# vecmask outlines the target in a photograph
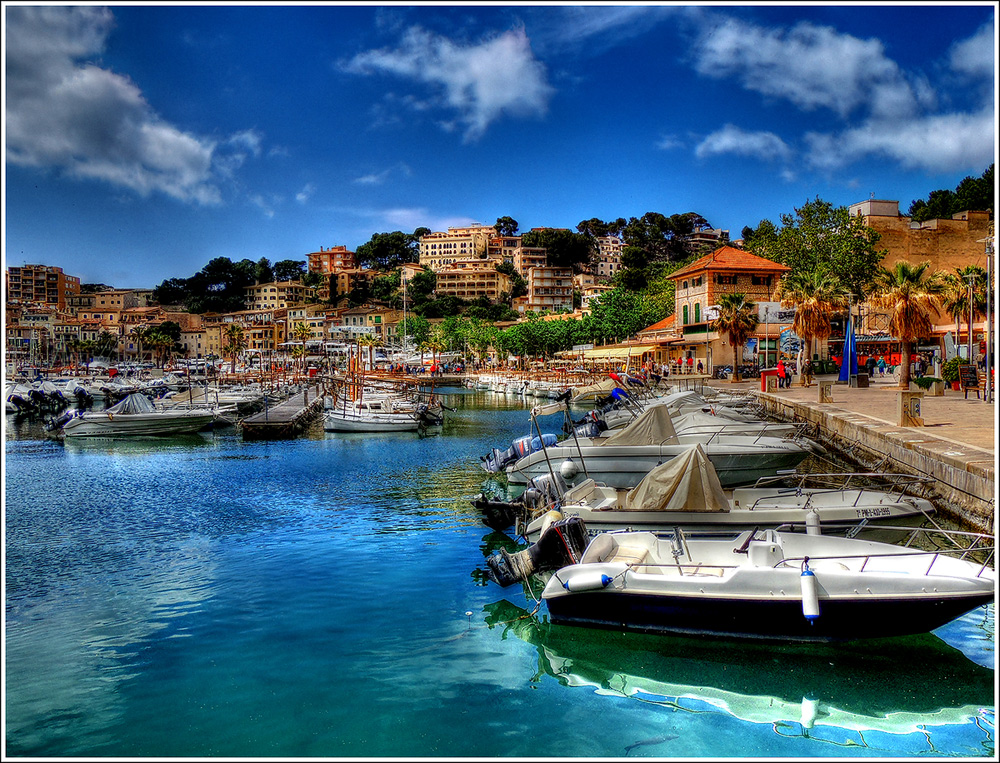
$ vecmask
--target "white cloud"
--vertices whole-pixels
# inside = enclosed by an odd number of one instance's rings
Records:
[[[418,27],[412,27],[405,34],[398,49],[373,50],[359,54],[345,64],[345,70],[361,74],[386,72],[429,85],[435,90],[434,101],[457,113],[457,120],[463,125],[465,141],[479,140],[491,123],[505,115],[521,117],[544,116],[553,90],[547,81],[545,66],[533,56],[529,41],[523,29],[513,30],[488,38],[477,44],[462,45]]]
[[[944,114],[888,123],[871,120],[860,126],[835,134],[807,133],[806,139],[810,147],[808,159],[813,166],[824,168],[840,167],[872,157],[883,157],[898,161],[902,166],[913,169],[948,172],[958,169],[984,167],[994,160],[993,141],[995,133],[995,116],[991,106],[979,112],[971,114]]]
[[[994,30],[991,24],[983,25],[972,37],[955,44],[952,48],[950,56],[950,62],[953,70],[976,77],[994,77],[996,64]]]
[[[684,142],[672,135],[664,135],[656,142],[656,148],[663,150],[670,150],[683,147]]]
[[[14,165],[59,169],[71,177],[97,180],[133,190],[144,196],[158,191],[185,202],[212,204],[220,202],[221,194],[213,179],[217,142],[185,132],[157,116],[134,81],[88,62],[101,53],[115,21],[109,9],[89,6],[11,6],[6,8],[7,72],[7,159]],[[236,137],[243,150],[253,150],[249,133]],[[228,155],[221,169],[231,169],[233,154]]]
[[[787,160],[791,154],[791,148],[775,133],[765,131],[749,132],[731,124],[727,124],[723,128],[708,135],[695,149],[696,156],[700,158],[724,154],[734,154],[754,157],[768,161]]]
[[[307,183],[296,195],[295,198],[298,203],[303,204],[307,202],[311,198],[315,191],[315,185],[311,183]]]
[[[728,19],[701,35],[694,48],[696,70],[705,76],[738,78],[745,88],[768,96],[787,100],[804,110],[827,108],[845,118],[859,107],[866,106],[876,112],[891,109],[893,113],[912,113],[918,105],[923,90],[912,85],[893,61],[886,57],[882,43],[875,39],[864,40],[804,21],[789,29],[769,29],[732,19]]]

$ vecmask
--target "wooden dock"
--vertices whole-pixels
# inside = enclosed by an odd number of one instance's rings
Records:
[[[265,407],[263,411],[243,419],[241,425],[243,439],[287,439],[295,437],[323,410],[323,392],[321,387],[314,386],[292,396],[278,404]]]

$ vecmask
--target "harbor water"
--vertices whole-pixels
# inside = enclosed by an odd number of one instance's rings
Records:
[[[991,604],[925,636],[830,645],[790,645],[621,633],[552,625],[528,586],[501,587],[487,579],[485,559],[496,548],[516,549],[513,539],[486,529],[472,503],[487,479],[479,457],[530,431],[524,403],[485,391],[449,390],[445,425],[438,434],[332,434],[317,427],[295,440],[244,442],[234,428],[171,438],[62,443],[45,437],[40,423],[7,418],[5,448],[6,754],[11,757],[690,757],[995,758],[995,614]]]

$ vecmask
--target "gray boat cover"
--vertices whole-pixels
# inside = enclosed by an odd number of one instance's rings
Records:
[[[629,424],[602,442],[600,446],[645,445],[675,444],[678,442],[670,413],[664,405],[654,405],[647,409]]]
[[[134,414],[154,412],[155,407],[148,397],[140,393],[131,393],[118,403],[104,411],[113,414]]]
[[[730,505],[714,467],[699,443],[652,470],[633,488],[627,493],[623,502],[623,511],[672,511],[711,512],[730,511]]]
[[[574,390],[574,396],[571,402],[579,402],[604,397],[610,394],[611,392],[618,384],[615,380],[608,378],[590,385],[579,387]]]

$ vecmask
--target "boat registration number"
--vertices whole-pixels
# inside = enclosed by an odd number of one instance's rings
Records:
[[[858,509],[857,514],[859,518],[868,518],[885,517],[889,516],[891,512],[888,508],[881,507],[881,508]]]

